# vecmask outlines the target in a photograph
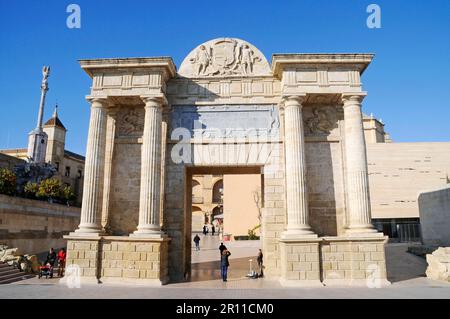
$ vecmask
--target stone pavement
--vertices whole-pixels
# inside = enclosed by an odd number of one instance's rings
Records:
[[[438,282],[427,279],[424,275],[426,264],[425,259],[406,253],[407,245],[401,244],[391,244],[387,246],[386,252],[388,263],[388,275],[393,285],[381,289],[338,287],[301,288],[283,288],[279,282],[262,279],[249,279],[244,277],[248,270],[250,257],[243,257],[245,249],[251,252],[258,246],[258,242],[238,243],[225,243],[231,251],[236,253],[231,261],[230,279],[226,284],[217,279],[218,273],[214,267],[213,255],[218,252],[213,249],[217,243],[217,239],[205,239],[205,255],[193,255],[193,282],[169,284],[163,287],[151,287],[124,285],[120,286],[108,285],[84,285],[79,289],[70,289],[63,285],[58,284],[58,279],[48,280],[40,280],[36,278],[13,284],[0,286],[0,299],[12,299],[29,298],[33,299],[50,298],[79,298],[83,299],[96,298],[106,298],[183,299],[241,299],[314,298],[341,298],[348,299],[371,298],[386,298],[390,299],[405,298],[450,298],[450,283]],[[196,271],[204,271],[204,273],[195,275]],[[206,240],[210,240],[210,245],[206,245]],[[239,249],[240,245],[246,246]]]

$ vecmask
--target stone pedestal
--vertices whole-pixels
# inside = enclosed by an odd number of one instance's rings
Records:
[[[321,282],[320,265],[320,245],[321,239],[304,239],[290,240],[284,239],[280,241],[281,265],[281,284],[284,286],[324,286]]]
[[[391,284],[387,280],[385,251],[384,247],[389,237],[370,237],[347,238],[349,237],[324,237],[321,246],[322,277],[323,281],[326,286],[362,286],[372,288],[380,288]]]
[[[168,244],[170,240],[166,238],[161,239],[138,238],[110,236],[92,237],[67,236],[64,238],[68,240],[67,261],[66,265],[78,265],[80,269],[81,283],[127,283],[145,285],[158,286],[166,284],[169,280],[168,273]]]

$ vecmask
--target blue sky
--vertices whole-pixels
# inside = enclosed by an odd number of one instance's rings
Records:
[[[431,141],[450,141],[450,0],[416,1],[345,0],[339,1],[322,0],[270,1],[216,1],[80,0],[14,1],[0,0],[0,116],[0,148],[26,147],[28,132],[35,126],[40,94],[41,69],[44,64],[52,66],[45,114],[45,118],[50,117],[56,102],[60,105],[60,118],[69,130],[66,148],[84,155],[89,118],[89,106],[85,99],[90,87],[90,79],[79,67],[77,60],[84,58],[152,56],[172,56],[178,67],[189,51],[201,43],[217,37],[236,37],[249,41],[261,50],[270,61],[272,53],[357,52],[376,53],[375,59],[363,77],[364,88],[369,94],[364,103],[364,111],[383,119],[392,138],[398,142]],[[367,7],[372,2],[381,6],[382,29],[370,29],[366,27]],[[71,2],[81,6],[81,29],[68,29],[66,8]]]

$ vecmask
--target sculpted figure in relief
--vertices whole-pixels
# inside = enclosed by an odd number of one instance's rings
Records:
[[[206,48],[204,45],[201,45],[199,49],[200,50],[197,50],[195,58],[190,61],[195,64],[196,64],[197,70],[197,75],[203,75],[205,74],[207,69],[211,62],[211,57]]]
[[[119,127],[119,132],[124,135],[131,135],[131,134],[140,132],[143,130],[143,126],[142,119],[139,114],[136,110],[131,110],[124,114],[120,122]]]
[[[314,108],[312,112],[313,114],[312,118],[307,119],[306,123],[309,129],[310,133],[329,133],[333,128],[333,124],[329,119],[327,113],[323,110],[319,110],[318,108]]]

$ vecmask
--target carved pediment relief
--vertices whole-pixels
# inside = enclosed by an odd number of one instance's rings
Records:
[[[181,66],[179,72],[181,76],[190,78],[209,77],[244,76],[270,75],[271,71],[268,62],[261,52],[255,47],[247,42],[239,39],[229,38],[221,38],[209,41],[199,46],[195,49],[186,57]]]

